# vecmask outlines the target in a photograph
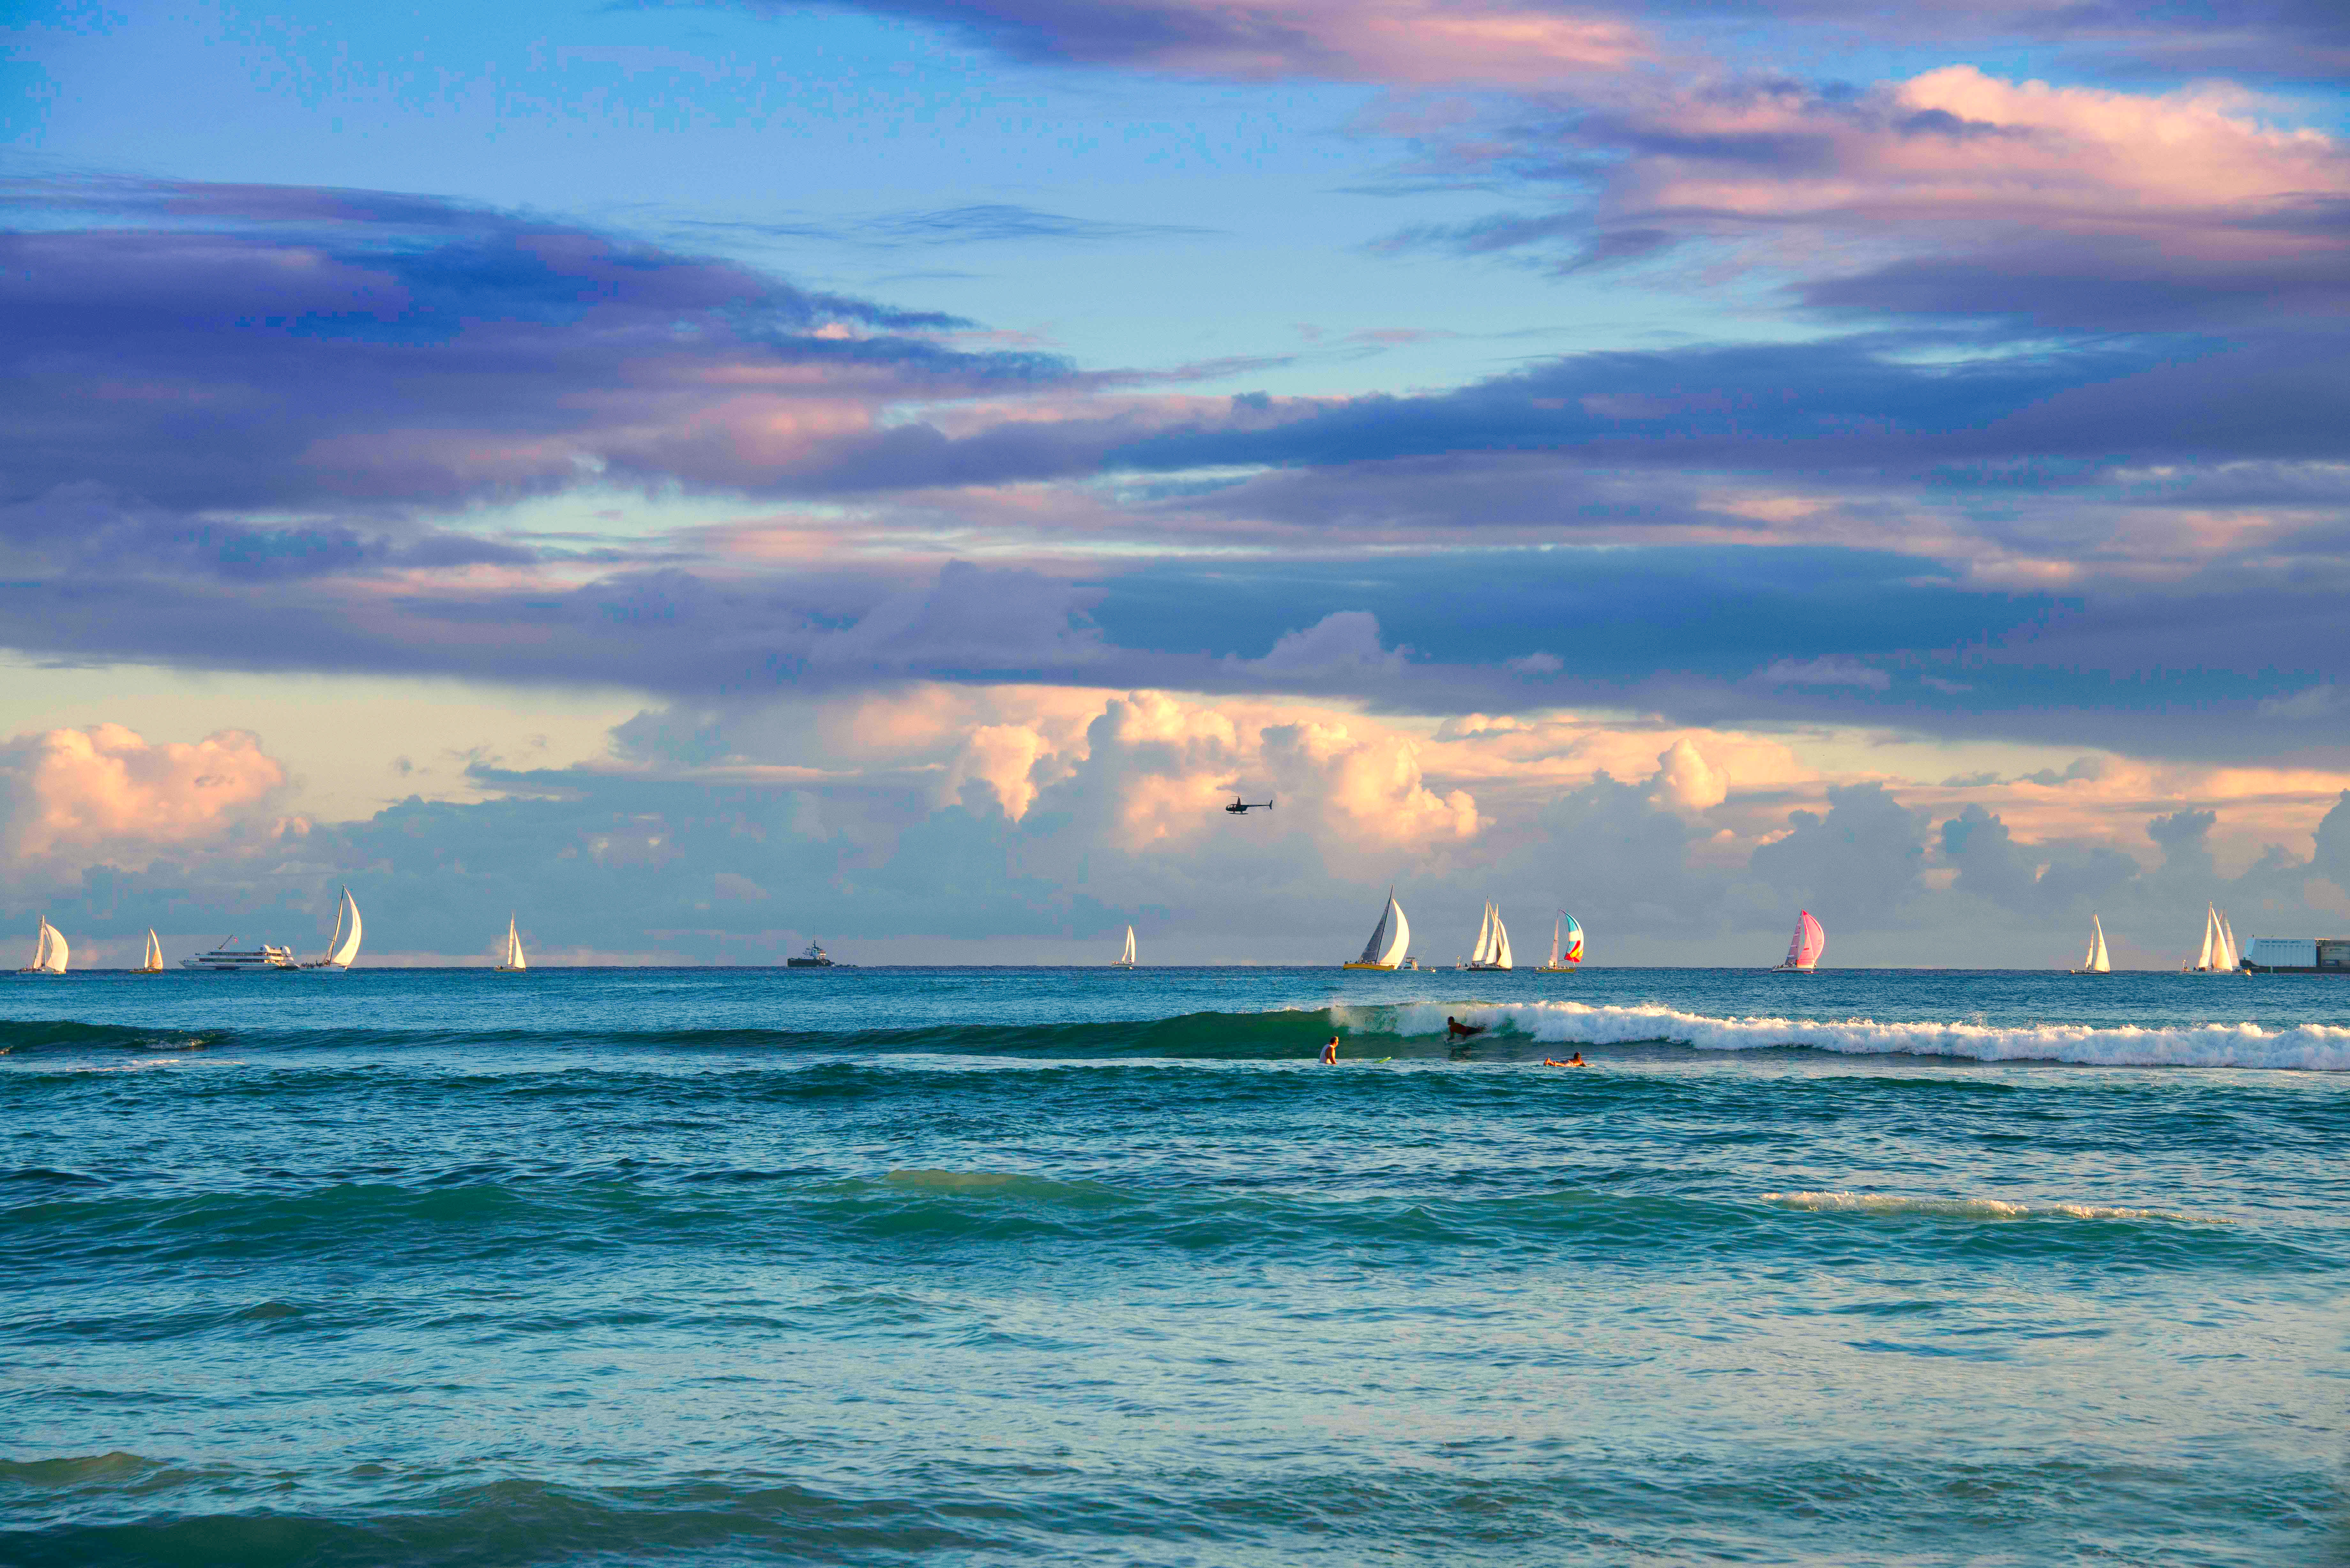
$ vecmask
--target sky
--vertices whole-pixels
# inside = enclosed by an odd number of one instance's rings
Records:
[[[1424,964],[1453,961],[1494,899],[1525,955],[1572,909],[1594,963],[1768,964],[1804,907],[1826,925],[1831,964],[2054,967],[2078,961],[2095,912],[2121,966],[2169,967],[2192,955],[2212,901],[2243,938],[2350,932],[2350,15],[2331,0],[1981,0],[1963,6],[1821,0],[838,0],[837,4],[17,0],[0,31],[0,930],[51,919],[94,964],[239,936],[319,946],[347,883],[368,917],[368,962],[492,962],[511,911],[539,962],[773,963],[813,940],[856,962],[1105,962],[1131,922],[1145,962],[1336,963],[1357,951],[1395,887]]]

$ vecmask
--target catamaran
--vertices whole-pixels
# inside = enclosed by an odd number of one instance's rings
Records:
[[[2224,914],[2207,902],[2207,918],[2200,951],[2197,959],[2181,966],[2184,972],[2241,972],[2241,960],[2231,929]]]
[[[1825,947],[1825,932],[1821,925],[1808,910],[1800,912],[1786,957],[1774,969],[1779,971],[1812,973]]]
[[[359,951],[362,928],[359,911],[347,886],[341,888],[338,908],[336,927],[326,954],[318,960],[296,966],[306,971],[346,971]]]
[[[36,950],[29,964],[16,971],[21,974],[62,974],[67,972],[69,947],[66,940],[43,916],[39,918]]]
[[[1409,947],[1409,927],[1392,888],[1378,924],[1357,960],[1345,963],[1342,968],[1391,971],[1402,966]]]
[[[1483,919],[1475,947],[1470,959],[1456,967],[1472,971],[1508,971],[1513,967],[1512,950],[1506,929],[1498,913],[1497,906],[1489,900],[1484,905]]]
[[[516,929],[514,917],[510,912],[509,928],[504,940],[501,961],[496,967],[496,972],[519,972],[526,970],[527,966]]]
[[[2100,920],[2093,912],[2093,934],[2085,958],[2081,966],[2070,971],[2074,974],[2105,974],[2110,972],[2109,956]]]
[[[1537,972],[1566,972],[1582,962],[1584,943],[1582,929],[1572,915],[1561,909],[1556,913],[1552,944],[1547,961],[1538,968]]]
[[[1135,931],[1129,923],[1126,929],[1123,947],[1119,957],[1112,961],[1110,967],[1135,968],[1137,963],[1137,954]]]
[[[146,948],[141,965],[130,971],[134,973],[150,974],[165,972],[157,933],[151,928],[148,930]]]

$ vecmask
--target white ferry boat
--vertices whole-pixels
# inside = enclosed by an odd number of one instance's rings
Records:
[[[182,959],[180,967],[188,970],[212,972],[238,973],[296,970],[298,966],[290,948],[265,943],[254,950],[235,950],[227,945],[235,940],[232,934],[214,949]]]

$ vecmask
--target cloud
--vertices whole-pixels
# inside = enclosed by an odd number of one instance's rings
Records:
[[[2016,318],[2044,331],[2210,327],[2294,314],[2337,317],[2350,302],[2344,264],[2350,252],[2350,145],[2316,128],[2278,129],[2244,93],[2210,87],[2158,94],[2006,79],[1955,64],[1855,93],[1771,77],[1688,77],[1604,96],[1547,119],[1514,113],[1500,127],[1478,122],[1430,154],[1469,174],[1565,197],[1562,209],[1405,230],[1392,242],[1486,254],[1534,249],[1565,270],[1655,262],[1676,246],[1704,246],[1711,286],[1733,265],[1791,278],[1798,296],[1819,309],[1937,317]]]
[[[1927,784],[1809,762],[1783,738],[1572,714],[1457,714],[1439,725],[1291,700],[1059,687],[910,683],[886,691],[793,695],[650,711],[622,729],[609,759],[532,773],[474,765],[478,803],[409,801],[359,822],[286,823],[275,764],[244,736],[175,750],[104,729],[19,738],[11,753],[12,833],[44,820],[42,803],[66,803],[46,853],[8,859],[10,909],[45,908],[92,955],[144,933],[237,930],[305,941],[339,880],[358,890],[377,952],[474,954],[515,908],[536,950],[767,962],[816,937],[867,959],[1064,960],[1135,923],[1162,960],[1330,961],[1354,951],[1392,879],[1431,958],[1464,947],[1488,897],[1529,933],[1552,907],[1574,909],[1607,961],[1768,961],[1796,904],[1813,907],[1847,962],[2057,962],[2075,957],[2088,910],[2101,911],[2112,940],[2169,963],[2205,898],[2273,931],[2325,923],[2340,900],[2344,775],[2153,769],[2126,759],[2032,779]],[[1236,788],[1280,804],[1242,819],[1218,810]],[[1838,742],[1848,758],[1877,754],[1858,734]],[[233,788],[197,782],[235,768]]]
[[[1125,67],[1191,76],[1251,79],[1300,78],[1426,84],[1466,82],[1544,86],[1593,71],[1617,71],[1646,57],[1651,47],[1636,25],[1600,7],[1444,0],[998,0],[976,6],[952,0],[860,0],[857,9],[935,23],[1023,60]]]
[[[1782,49],[1808,55],[1865,37],[1912,47],[1969,48],[2031,40],[2084,69],[2185,77],[2330,82],[2350,70],[2350,26],[2330,0],[2272,0],[2253,7],[2141,6],[2100,0],[1997,0],[1973,6],[1887,6],[1872,0],[1781,0],[1762,12],[1735,0],[1680,0],[1670,5],[1634,5],[1627,0],[1525,0],[1519,4],[1398,0],[1110,0],[1090,6],[1060,0],[841,0],[857,10],[932,22],[1023,61],[1242,78],[1307,77],[1416,85],[1455,83],[1527,88],[1699,54],[1717,43],[1723,20],[1750,35],[1760,23]]]
[[[837,441],[880,441],[879,408],[898,396],[952,396],[1062,376],[1066,367],[1035,355],[959,352],[934,340],[954,319],[796,287],[730,263],[660,251],[596,233],[432,198],[296,188],[120,182],[10,187],[16,202],[101,222],[0,233],[0,338],[11,491],[19,498],[98,480],[151,507],[186,513],[240,507],[411,506],[573,487],[588,477],[755,489],[822,457]]]
[[[1892,681],[1888,673],[1845,658],[1823,657],[1805,661],[1779,659],[1759,672],[1758,679],[1767,681],[1786,684],[1853,686],[1880,691],[1888,689]]]
[[[123,725],[105,722],[84,729],[61,729],[16,736],[0,746],[0,838],[16,862],[71,857],[87,865],[142,866],[160,854],[212,846],[254,823],[289,783],[286,768],[262,750],[258,736],[225,729],[193,743],[152,742]]]
[[[0,497],[0,604],[21,647],[68,657],[628,684],[665,697],[948,678],[1346,696],[1399,712],[1585,701],[1638,705],[1690,723],[1799,721],[1866,704],[1938,734],[2051,735],[2205,756],[2272,743],[2245,723],[2257,703],[2292,701],[2269,670],[2324,668],[2346,587],[2340,432],[2350,408],[2350,337],[2314,327],[2230,344],[2125,337],[2007,354],[1918,333],[1552,358],[1448,390],[1330,398],[1133,393],[1047,360],[954,350],[944,318],[801,289],[741,267],[425,197],[274,188],[82,183],[39,189],[66,226],[13,238],[38,265],[0,277],[0,317],[16,310],[16,418],[0,442],[16,490]],[[1837,670],[1864,683],[1752,678],[1758,669]],[[2185,669],[2175,655],[2182,624],[2208,653]],[[1931,681],[1963,661],[1966,703]]]
[[[1648,799],[1659,807],[1683,813],[1702,813],[1726,801],[1731,784],[1727,773],[1711,763],[1691,741],[1683,737],[1658,756],[1658,770]]]
[[[1010,203],[972,203],[946,208],[905,210],[851,219],[801,222],[692,222],[680,226],[689,232],[827,240],[882,249],[983,244],[1052,242],[1110,244],[1136,241],[1155,242],[1211,234],[1218,231],[1178,224],[1081,218]]]
[[[1402,670],[1409,649],[1384,649],[1378,618],[1367,611],[1347,610],[1332,612],[1309,628],[1282,635],[1263,657],[1244,663],[1249,670],[1285,684],[1302,682],[1315,684],[1393,675]]]
[[[2257,711],[2262,717],[2299,722],[2327,716],[2336,711],[2338,704],[2338,689],[2329,681],[2306,688],[2288,697],[2264,699],[2257,704]]]

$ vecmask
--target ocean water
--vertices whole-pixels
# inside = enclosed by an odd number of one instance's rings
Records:
[[[10,1564],[1451,1563],[2350,1564],[2350,982],[2299,977],[1601,970],[1568,976],[1077,970],[357,971],[342,977],[79,974],[0,986],[0,1560]],[[1442,1039],[1448,1012],[1490,1027],[1465,1047]],[[1539,1065],[1579,1046],[1587,1070]]]

